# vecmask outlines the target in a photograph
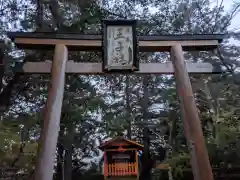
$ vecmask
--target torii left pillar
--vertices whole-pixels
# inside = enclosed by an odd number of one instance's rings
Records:
[[[35,174],[34,180],[52,180],[53,176],[56,150],[59,128],[60,130],[60,121],[62,105],[64,90],[65,78],[65,74],[66,64],[68,56],[68,51],[66,46],[62,44],[57,44],[55,47],[54,57],[52,65],[51,76],[51,81],[48,88],[48,97],[46,106],[45,111],[44,124],[43,129],[41,134],[39,152],[37,161],[37,165],[35,170]]]

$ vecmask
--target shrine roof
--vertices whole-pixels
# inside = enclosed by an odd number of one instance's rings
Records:
[[[105,149],[105,148],[113,146],[115,142],[123,141],[124,143],[124,140],[127,144],[136,146],[137,147],[140,149],[142,149],[144,146],[143,145],[136,142],[128,139],[121,136],[117,136],[117,137],[112,139],[108,141],[107,141],[98,147],[102,150]]]

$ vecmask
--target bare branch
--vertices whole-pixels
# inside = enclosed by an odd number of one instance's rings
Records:
[[[214,34],[215,31],[215,27],[216,29],[218,22],[217,24],[217,19],[220,13],[222,8],[223,8],[223,0],[221,0],[220,7],[219,5],[218,10],[215,16],[215,24],[212,31]]]

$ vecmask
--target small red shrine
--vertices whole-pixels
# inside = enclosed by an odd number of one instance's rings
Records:
[[[137,142],[129,140],[121,136],[119,136],[106,142],[99,147],[103,152],[104,150],[104,179],[118,177],[120,176],[123,177],[134,177],[139,178],[139,163],[138,150],[143,150],[143,145],[137,143]]]

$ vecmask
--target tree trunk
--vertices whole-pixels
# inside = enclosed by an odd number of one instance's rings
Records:
[[[37,27],[37,31],[41,31],[43,28],[43,5],[42,0],[37,0],[37,17],[36,21]]]
[[[218,107],[214,106],[213,101],[213,99],[207,82],[204,82],[204,92],[206,96],[209,106],[210,110],[209,111],[213,122],[212,123],[212,133],[213,137],[217,143],[219,142],[217,128],[217,123],[219,116]]]
[[[73,146],[72,146],[74,139],[74,127],[71,123],[69,126],[64,145],[65,146],[64,150],[65,148],[64,165],[64,177],[67,178],[63,180],[72,180],[72,160]]]
[[[56,180],[63,180],[63,157],[64,149],[62,141],[63,133],[64,129],[62,129],[62,126],[59,133],[59,137],[57,147],[57,159],[56,174]]]
[[[143,179],[147,179],[150,180],[151,176],[151,168],[152,162],[150,158],[150,151],[149,147],[150,145],[148,124],[147,125],[148,120],[147,113],[148,113],[147,111],[149,102],[148,98],[149,96],[148,91],[148,87],[149,75],[145,75],[143,79],[143,92],[144,96],[143,98],[142,105],[141,105],[143,109],[143,122],[144,126],[143,135],[144,148],[143,157],[143,162],[142,177]]]
[[[176,129],[177,117],[174,117],[174,119],[172,119],[172,122],[170,126],[170,133],[168,141],[168,148],[166,154],[166,159],[169,159],[171,155],[175,150],[174,144],[173,143],[175,137],[176,137],[174,132]],[[173,180],[173,174],[171,165],[169,165],[168,172],[168,180]]]
[[[126,98],[126,106],[127,118],[128,122],[127,135],[127,136],[130,140],[132,135],[131,128],[132,128],[131,126],[132,120],[130,110],[130,100],[129,85],[129,75],[126,75],[126,86],[125,90]]]

